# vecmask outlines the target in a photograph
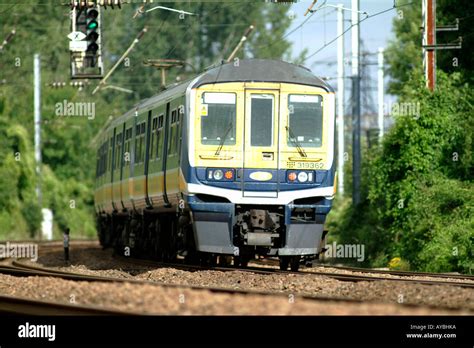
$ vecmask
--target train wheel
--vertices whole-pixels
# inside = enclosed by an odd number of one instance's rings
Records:
[[[241,257],[240,262],[240,266],[244,268],[248,267],[248,264],[250,260],[248,257],[243,257],[245,256]]]
[[[293,256],[290,261],[290,267],[291,271],[297,272],[299,270],[300,262],[300,256]]]
[[[279,262],[280,270],[287,270],[289,266],[290,260],[290,258],[286,256],[280,256],[279,258]]]
[[[171,262],[175,261],[176,257],[176,238],[175,238],[177,231],[177,225],[172,216],[167,216],[162,219],[161,240],[161,245],[163,261],[167,262]]]
[[[185,256],[184,260],[185,264],[196,265],[197,265],[200,263],[200,259],[199,252],[194,250],[189,250]]]
[[[248,266],[249,258],[242,256],[235,256],[234,259],[234,266],[237,267],[245,268]]]
[[[154,233],[155,234],[154,241],[154,246],[155,258],[159,261],[161,262],[165,261],[165,251],[164,253],[165,245],[164,246],[165,241],[164,230],[166,229],[166,225],[164,220],[163,217],[158,215],[156,218],[155,222]]]
[[[209,253],[201,253],[200,261],[200,265],[206,267],[212,267],[216,266],[217,262],[217,255],[216,255]]]
[[[231,263],[231,256],[223,255],[219,255],[219,260],[218,265],[224,267],[226,267],[230,265]]]

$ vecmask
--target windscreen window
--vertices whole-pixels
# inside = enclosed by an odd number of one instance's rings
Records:
[[[201,117],[201,143],[204,145],[236,145],[236,93],[223,93],[205,92],[202,97],[201,104],[199,112]]]
[[[288,136],[288,146],[293,147],[301,146],[302,147],[322,147],[322,118],[323,112],[322,97],[317,95],[289,95],[288,104],[289,119]]]

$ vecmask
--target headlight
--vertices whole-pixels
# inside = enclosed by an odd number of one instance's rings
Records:
[[[301,182],[306,182],[308,179],[308,174],[305,172],[300,172],[298,175],[298,181]]]
[[[214,181],[229,182],[233,182],[235,178],[235,169],[229,168],[208,168],[207,171],[207,180]]]
[[[226,170],[226,171],[224,175],[227,180],[232,180],[234,175],[232,170]]]
[[[294,171],[292,170],[287,172],[287,182],[296,184],[300,183],[301,184],[305,184],[314,183],[315,181],[315,176],[313,171]]]
[[[216,180],[221,180],[223,177],[223,171],[219,169],[217,170],[215,170],[213,174],[213,178]]]

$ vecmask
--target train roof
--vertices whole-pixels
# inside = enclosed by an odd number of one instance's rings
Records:
[[[297,65],[279,60],[259,59],[244,59],[238,61],[238,64],[233,62],[223,64],[204,72],[192,87],[195,88],[205,84],[209,84],[229,82],[270,82],[299,84],[313,86],[322,88],[332,92],[333,90],[328,84],[316,76],[307,68]]]
[[[319,87],[331,92],[334,92],[331,86],[321,79],[317,77],[308,69],[302,66],[278,60],[264,59],[243,59],[238,61],[238,64],[233,62],[220,64],[205,71],[199,75],[185,81],[169,86],[163,91],[149,98],[143,100],[138,103],[131,109],[124,114],[114,120],[103,128],[112,127],[134,114],[135,110],[149,107],[157,102],[168,98],[176,94],[184,93],[188,87],[192,84],[191,88],[197,88],[203,85],[230,82],[262,82],[291,83]]]

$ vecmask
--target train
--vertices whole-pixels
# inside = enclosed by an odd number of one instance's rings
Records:
[[[274,257],[279,259],[281,269],[297,270],[301,264],[315,259],[322,253],[326,232],[324,225],[335,195],[337,175],[334,162],[335,90],[305,67],[279,60],[265,59],[243,59],[219,64],[186,81],[169,86],[157,94],[140,102],[127,112],[106,124],[97,136],[96,178],[94,196],[99,240],[103,247],[113,247],[116,252],[170,262],[179,258],[187,262],[234,265],[244,267],[254,258]]]

